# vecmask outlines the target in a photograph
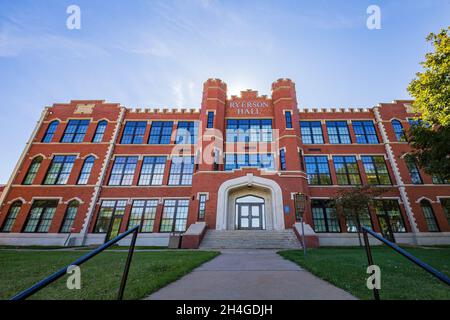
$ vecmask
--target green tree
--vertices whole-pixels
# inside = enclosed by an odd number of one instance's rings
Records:
[[[438,178],[444,181],[450,180],[450,126],[444,126],[432,128],[422,124],[413,127],[408,134],[408,139],[412,148],[412,152],[408,153],[406,157],[414,161],[428,174]]]
[[[421,63],[424,69],[423,71],[416,74],[417,77],[409,84],[408,90],[415,100],[413,104],[415,111],[419,114],[422,121],[413,127],[408,134],[408,139],[413,149],[407,156],[414,159],[420,167],[424,169],[426,173],[438,177],[443,180],[450,180],[450,174],[450,65],[450,26],[446,29],[442,29],[438,34],[431,33],[427,38],[434,48],[434,51],[426,54],[425,61]]]
[[[389,191],[385,188],[374,187],[367,185],[363,186],[358,186],[347,188],[340,188],[334,197],[330,199],[330,203],[335,209],[338,217],[344,217],[347,221],[351,221],[355,222],[357,229],[359,244],[362,247],[361,235],[360,237],[362,223],[361,222],[368,211],[368,206],[373,203],[374,199]]]
[[[435,52],[426,53],[425,60],[421,64],[425,70],[416,74],[416,78],[412,80],[408,87],[408,91],[415,99],[413,106],[424,121],[433,125],[448,126],[450,125],[450,28],[446,29],[442,29],[440,33],[436,34],[432,33],[427,37],[427,41],[432,43]]]

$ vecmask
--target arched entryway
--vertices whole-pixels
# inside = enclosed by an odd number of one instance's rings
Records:
[[[226,181],[220,187],[218,191],[218,198],[216,222],[216,230],[285,230],[283,211],[283,207],[282,192],[280,187],[274,180],[258,177],[248,173],[248,175]]]

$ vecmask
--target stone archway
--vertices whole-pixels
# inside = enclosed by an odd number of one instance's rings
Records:
[[[283,206],[282,191],[279,185],[273,180],[255,176],[252,173],[245,176],[225,181],[220,187],[218,191],[218,197],[216,219],[216,230],[233,230],[235,222],[235,199],[245,194],[251,194],[260,196],[266,200],[265,213],[265,230],[284,230],[285,226],[283,212]],[[251,190],[247,188],[252,186]]]

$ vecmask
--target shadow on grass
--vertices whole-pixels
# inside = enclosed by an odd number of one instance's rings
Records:
[[[293,250],[278,252],[281,256],[296,263],[317,276],[349,292],[360,299],[373,299],[372,291],[367,288],[366,283],[369,274],[366,273],[367,267],[367,260],[364,248],[358,247],[344,247],[334,248],[328,247],[308,250],[306,259],[303,255],[303,251]],[[381,299],[423,300],[450,299],[450,287],[444,284],[402,256],[387,247],[372,247],[374,263],[381,268],[381,288],[380,293]],[[433,247],[433,249],[426,248],[408,247],[406,250],[418,258],[450,276],[450,248]]]
[[[157,251],[153,252],[135,252],[132,263],[123,299],[141,299],[156,291],[190,272],[195,268],[219,255],[219,252],[195,251]],[[81,266],[81,290],[69,290],[66,286],[67,276],[63,277],[31,297],[33,299],[67,300],[111,300],[116,298],[127,254],[126,252],[104,252]],[[0,299],[8,299],[19,292],[27,288],[83,255],[85,252],[75,251],[42,251],[38,252],[26,251],[0,251]]]

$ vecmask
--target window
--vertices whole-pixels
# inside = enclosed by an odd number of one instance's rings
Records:
[[[227,119],[226,138],[227,142],[267,142],[272,141],[272,119]]]
[[[422,125],[423,123],[424,122],[420,119],[414,119],[410,118],[409,120],[408,118],[408,122],[411,128]]]
[[[207,117],[207,128],[213,128],[214,126],[214,113],[213,111],[209,111]]]
[[[423,182],[421,177],[420,172],[414,160],[409,158],[406,158],[405,160],[411,180],[413,184],[422,184]]]
[[[29,168],[26,176],[23,182],[24,185],[32,185],[36,176],[38,172],[43,159],[39,155],[39,157],[34,158]]]
[[[46,175],[44,182],[45,185],[62,185],[67,184],[68,179],[70,175],[76,156],[70,156],[56,155],[53,159],[49,169]]]
[[[239,169],[243,167],[253,167],[270,170],[274,170],[274,159],[273,154],[225,154],[225,170],[228,171],[236,169]]]
[[[124,215],[127,202],[126,200],[103,200],[98,215],[96,224],[94,232],[99,233],[107,233],[110,227],[111,221],[114,216],[122,216]]]
[[[198,127],[198,123],[193,121],[180,121],[178,123],[176,139],[176,144],[196,144],[197,142]]]
[[[93,167],[95,160],[94,156],[90,156],[85,159],[77,184],[81,185],[85,185],[87,184]]]
[[[180,199],[178,200],[164,200],[164,206],[163,213],[161,223],[160,232],[184,232],[186,229],[187,218],[188,214],[189,200]]]
[[[308,183],[311,185],[331,185],[332,183],[331,175],[329,169],[328,160],[326,156],[305,156],[306,170],[308,177]]]
[[[329,139],[330,144],[350,144],[351,140],[349,130],[346,121],[328,121],[330,122],[326,122]]]
[[[450,184],[450,180],[448,179],[446,179],[439,175],[433,175],[432,178],[432,183],[435,184]]]
[[[136,225],[140,225],[140,232],[149,233],[153,232],[154,225],[158,203],[158,200],[134,200],[132,205],[128,229],[135,227]]]
[[[66,143],[78,143],[83,142],[85,134],[89,125],[90,121],[88,120],[69,120],[68,124],[66,128],[63,136],[61,142]]]
[[[11,232],[13,226],[20,211],[22,204],[20,201],[15,201],[10,207],[6,218],[1,229],[1,232]]]
[[[286,170],[286,158],[285,149],[281,149],[280,152],[280,169],[282,170]]]
[[[361,185],[361,180],[358,167],[357,160],[355,156],[334,156],[333,159],[337,180],[337,185]]]
[[[406,231],[404,224],[402,215],[400,211],[399,205],[397,200],[375,200],[374,205],[375,203],[375,208],[376,212],[383,235],[385,235],[384,230],[389,227],[394,233],[402,233]]]
[[[136,167],[138,161],[138,157],[134,156],[128,157],[121,156],[115,158],[109,182],[109,185],[115,186],[120,185],[132,185]]]
[[[368,182],[371,185],[390,185],[391,183],[390,177],[387,169],[385,161],[383,156],[362,156],[361,158],[364,165],[365,170]]]
[[[354,131],[356,136],[356,140],[358,144],[377,144],[379,143],[374,124],[372,121],[354,121],[352,122]]]
[[[121,141],[121,144],[142,144],[144,140],[145,131],[146,131],[147,122],[143,121],[128,121],[130,122],[126,122]]]
[[[61,225],[60,233],[70,233],[77,213],[79,205],[78,201],[75,200],[70,202],[67,208],[64,218],[62,226]]]
[[[162,185],[163,178],[165,169],[166,157],[144,157],[141,171],[138,184],[141,185]]]
[[[200,194],[199,197],[199,204],[198,219],[200,220],[204,220],[205,218],[205,210],[206,206],[207,194]]]
[[[173,125],[173,122],[154,121],[151,125],[150,135],[148,144],[170,144]]]
[[[325,200],[312,200],[312,212],[314,228],[315,232],[322,233],[328,232],[329,233],[340,233],[340,227],[338,219],[334,209],[331,207],[329,202]]]
[[[352,233],[358,232],[358,227],[357,218],[349,209],[345,208],[344,207],[344,211],[346,222],[347,232]],[[359,213],[359,217],[360,225],[363,226],[373,229],[372,223],[368,207],[366,207],[363,212]]]
[[[23,232],[30,233],[46,233],[48,232],[55,213],[58,201],[52,200],[40,200],[34,202],[31,209],[25,226]]]
[[[302,142],[305,144],[323,144],[324,142],[321,122],[319,121],[301,121],[300,124]]]
[[[444,212],[447,219],[448,224],[450,225],[450,199],[448,198],[444,198],[446,199],[440,199],[442,207],[443,207]]]
[[[292,121],[292,115],[290,111],[286,111],[285,114],[286,129],[287,128],[293,128]]]
[[[439,232],[439,229],[432,206],[430,202],[424,199],[420,202],[425,219],[428,229],[429,232]]]
[[[107,125],[107,121],[103,120],[98,123],[92,142],[97,143],[99,143],[103,141],[103,137],[106,130]]]
[[[50,123],[42,140],[43,143],[48,143],[52,142],[53,138],[59,124],[59,121],[55,120]]]
[[[396,120],[392,120],[391,123],[398,142],[407,142],[406,137],[403,126],[402,125],[400,121]]]
[[[190,156],[185,157],[173,157],[172,160],[169,177],[169,185],[192,185],[192,177],[194,170],[194,157]]]

